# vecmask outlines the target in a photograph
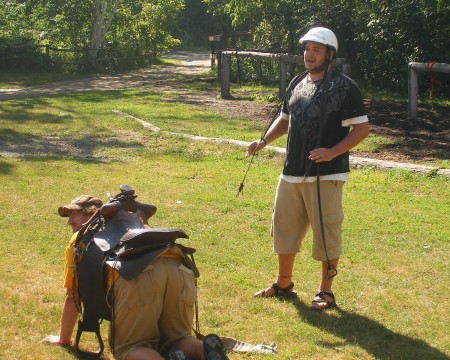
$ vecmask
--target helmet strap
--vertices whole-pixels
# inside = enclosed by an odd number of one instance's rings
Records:
[[[331,63],[330,56],[331,52],[329,46],[326,46],[326,50],[325,63],[326,64],[324,72],[324,79],[326,78],[327,74],[330,69],[329,70],[329,66]]]

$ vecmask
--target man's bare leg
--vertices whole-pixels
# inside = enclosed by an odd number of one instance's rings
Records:
[[[280,288],[288,288],[292,283],[292,275],[295,258],[297,254],[295,253],[293,254],[278,254],[278,271],[279,271],[276,283]],[[259,291],[254,296],[263,297],[267,297],[272,296],[276,293],[272,286],[267,288]]]
[[[156,351],[146,347],[137,347],[129,352],[126,357],[125,360],[164,360],[164,357],[163,357]]]
[[[337,267],[340,258],[330,260],[330,265],[334,268],[329,270],[327,261],[321,261],[321,280],[318,291],[332,292],[331,291],[332,284],[335,277],[330,277],[335,274],[335,270]],[[317,296],[313,298],[312,308],[318,310],[322,310],[328,308],[330,305],[330,303],[333,299],[325,294],[325,301],[317,297]]]
[[[198,340],[197,339],[188,337],[189,338],[186,338],[182,339],[175,344],[175,347],[181,350],[187,355],[188,359],[195,360],[203,360],[204,358],[203,343]]]

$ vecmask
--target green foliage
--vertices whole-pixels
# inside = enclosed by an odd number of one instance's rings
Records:
[[[366,16],[360,20],[365,20],[365,26],[359,26],[359,31],[356,40],[360,47],[360,51],[357,55],[356,59],[360,69],[370,84],[378,88],[391,88],[396,90],[405,89],[405,79],[407,79],[407,64],[412,61],[419,62],[430,62],[434,61],[446,63],[450,63],[450,24],[448,20],[449,10],[439,11],[436,1],[422,0],[409,1],[405,0],[398,1],[383,1],[371,2],[366,11]]]
[[[27,10],[26,5],[15,0],[0,3],[0,69],[15,68],[19,70],[39,70],[43,68],[45,64],[45,59],[42,52],[39,48],[35,46],[34,35],[32,28],[28,26],[27,19]]]
[[[185,5],[183,10],[179,12],[177,18],[173,23],[171,27],[171,31],[174,36],[182,41],[182,48],[195,47],[204,49],[209,46],[208,40],[209,36],[215,33],[216,29],[222,31],[222,27],[218,18],[209,13],[206,4],[200,0],[185,0]]]
[[[282,50],[294,54],[301,54],[302,50],[298,43],[298,38],[313,26],[327,26],[337,33],[339,44],[338,56],[351,60],[352,75],[362,86],[406,93],[407,65],[411,61],[450,63],[450,11],[446,0],[382,0],[376,1],[336,0],[254,0],[121,0],[97,57],[96,68],[89,62],[85,51],[59,53],[51,52],[54,68],[61,62],[64,69],[71,68],[79,71],[114,70],[147,65],[169,48],[181,45],[208,46],[207,35],[229,33],[236,29],[250,32],[250,40],[239,40],[235,46],[242,49],[248,48],[275,51]],[[25,1],[12,0],[0,3],[0,52],[1,66],[5,68],[20,68],[31,67],[40,70],[48,65],[43,52],[34,46],[49,44],[55,47],[83,50],[89,48],[95,15],[95,0],[59,0]],[[445,98],[450,92],[450,76],[446,74],[437,74],[435,94]],[[420,78],[421,93],[431,92],[429,79]],[[255,81],[249,66],[248,73],[242,72],[240,78]],[[265,76],[272,76],[271,65]],[[31,50],[24,50],[23,45],[31,46]],[[112,0],[105,0],[110,8]],[[10,47],[11,43],[20,47]]]
[[[56,0],[31,1],[24,4],[13,0],[9,2],[0,4],[0,39],[4,39],[0,55],[6,56],[27,58],[29,54],[25,54],[22,48],[18,49],[9,47],[3,50],[7,43],[21,46],[25,39],[30,47],[34,48],[38,45],[50,45],[54,48],[59,48],[67,50],[78,50],[62,52],[51,51],[49,64],[73,64],[65,66],[84,71],[93,69],[87,50],[91,45],[93,29],[97,20],[95,8],[97,0],[80,1],[76,0],[60,1]],[[184,9],[184,0],[147,0],[135,1],[128,0],[120,2],[110,27],[104,29],[106,33],[100,50],[95,59],[94,67],[98,70],[109,70],[142,66],[154,61],[158,56],[169,48],[180,44],[180,40],[176,39],[170,32],[179,12]],[[112,0],[99,1],[101,6],[105,1],[107,11],[111,11]],[[10,69],[16,65],[12,60],[3,65]]]
[[[410,61],[450,63],[450,8],[445,6],[446,1],[426,0],[393,0],[370,1],[340,0],[305,1],[293,0],[263,1],[228,0],[204,0],[212,12],[220,14],[228,14],[235,28],[244,27],[251,32],[253,39],[252,47],[263,49],[285,49],[292,54],[301,54],[301,48],[298,44],[298,38],[313,26],[325,26],[331,28],[337,35],[339,43],[338,56],[351,60],[353,76],[367,85],[379,89],[392,90],[406,92],[407,66]],[[450,92],[449,77],[441,74],[439,78],[443,93]],[[422,83],[423,88],[429,87],[427,83]]]
[[[264,61],[260,62],[260,72],[258,75],[258,61],[254,59],[248,58],[238,58],[236,59],[232,59],[231,63],[232,71],[231,70],[232,77],[232,81],[240,83],[267,84],[277,84],[279,76],[279,66],[278,62],[274,61]]]
[[[180,41],[172,36],[168,31],[169,28],[176,18],[177,14],[184,8],[184,0],[165,0],[158,2],[144,4],[138,20],[139,32],[146,48],[150,49],[154,56],[155,57],[163,51],[171,47],[179,45]]]
[[[39,71],[46,68],[46,59],[45,55],[40,47],[34,45],[33,39],[25,34],[21,36],[17,36],[13,39],[5,34],[0,34],[0,70],[12,69],[23,71]]]
[[[46,1],[46,6],[41,8],[36,6],[32,13],[36,19],[35,23],[42,29],[43,36],[40,38],[47,43],[51,44],[55,47],[81,49],[86,46],[89,42],[90,35],[94,18],[93,2],[88,0],[81,2],[75,0],[57,1],[56,2]]]

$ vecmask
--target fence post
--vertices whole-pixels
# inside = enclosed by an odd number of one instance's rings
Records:
[[[221,58],[222,56],[221,73],[221,98],[223,99],[227,99],[231,98],[230,89],[230,84],[231,62],[231,57],[226,54],[225,55],[222,51]]]
[[[262,80],[262,63],[260,59],[257,59],[256,62],[255,66],[258,80],[261,82]]]
[[[50,66],[50,45],[46,44],[48,45],[45,45],[46,61],[46,66],[48,70]]]
[[[218,50],[216,54],[217,62],[217,66],[218,80],[221,81],[222,65],[222,51],[220,50]]]
[[[418,98],[418,90],[417,73],[413,66],[413,63],[409,63],[408,66],[408,110],[407,114],[408,119],[413,119],[417,118],[418,104],[417,106]]]
[[[340,67],[340,71],[345,75],[347,76],[351,76],[351,66],[349,60],[345,58],[336,58],[334,61],[334,65],[338,67]]]
[[[286,64],[284,60],[280,59],[279,62],[280,73],[279,76],[280,79],[279,84],[279,98],[281,99],[283,96],[286,89]]]

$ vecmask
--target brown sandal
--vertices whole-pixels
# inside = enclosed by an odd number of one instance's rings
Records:
[[[336,306],[335,298],[333,292],[329,291],[325,291],[321,290],[316,293],[312,301],[311,309],[318,311],[326,310],[332,308]],[[318,304],[326,304],[325,306],[321,307],[317,307]]]
[[[273,283],[270,288],[260,290],[253,295],[256,297],[272,297],[289,298],[293,298],[297,296],[296,292],[292,290],[294,286],[294,283],[291,283],[288,287],[284,288],[283,288],[279,286],[275,283]],[[270,290],[268,289],[273,289],[274,293],[272,294],[267,294],[266,290]]]

